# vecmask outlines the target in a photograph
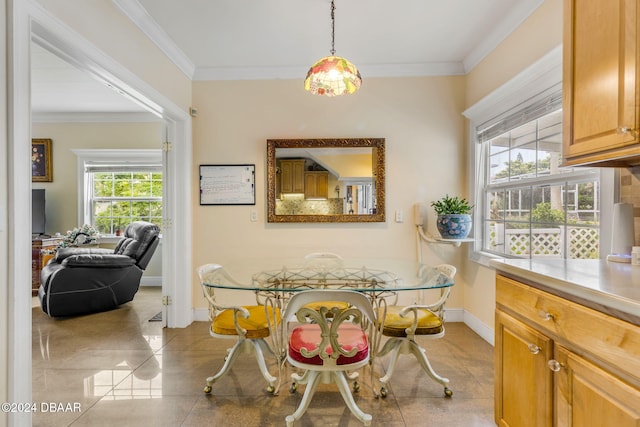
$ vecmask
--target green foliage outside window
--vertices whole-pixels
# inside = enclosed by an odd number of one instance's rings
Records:
[[[494,179],[499,179],[524,175],[534,174],[536,170],[541,171],[545,171],[550,170],[551,157],[550,155],[539,160],[538,163],[532,161],[528,162],[524,162],[522,155],[519,153],[516,159],[505,163],[506,168],[495,174]]]
[[[99,172],[93,174],[93,219],[94,225],[102,234],[116,234],[124,229],[129,223],[139,220],[144,220],[162,227],[162,173],[158,172]]]
[[[564,223],[565,217],[564,211],[559,209],[555,209],[551,207],[551,203],[547,202],[543,202],[537,204],[535,208],[532,211],[532,219],[534,222],[545,223]]]

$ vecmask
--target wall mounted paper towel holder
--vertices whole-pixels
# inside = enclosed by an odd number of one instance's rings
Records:
[[[623,263],[631,263],[631,254],[632,248],[635,244],[634,220],[633,205],[628,203],[615,203],[613,211],[612,229],[611,252],[607,257],[607,261]]]

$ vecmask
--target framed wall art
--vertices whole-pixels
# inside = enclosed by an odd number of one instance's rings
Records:
[[[32,182],[52,182],[52,139],[32,139],[31,163],[32,165]]]
[[[200,175],[200,205],[255,205],[255,164],[243,164],[241,165],[200,165],[199,177]]]

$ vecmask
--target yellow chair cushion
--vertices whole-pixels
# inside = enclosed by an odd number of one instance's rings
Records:
[[[322,306],[326,307],[330,309],[334,307],[338,308],[341,311],[347,310],[349,307],[349,303],[342,301],[316,301],[318,302],[313,302],[305,305],[304,308],[308,308],[317,311],[319,311]]]
[[[400,306],[388,306],[383,326],[383,335],[397,337],[406,337],[406,329],[412,326],[414,320],[414,316],[412,312],[408,312],[404,317],[400,317],[399,312],[406,307]],[[428,310],[418,309],[417,311],[418,321],[415,335],[429,335],[441,333],[443,329],[443,320]],[[381,308],[379,312],[379,318],[383,315]]]
[[[270,335],[267,319],[267,315],[264,306],[242,306],[249,311],[249,317],[245,319],[242,315],[238,315],[238,323],[240,327],[246,330],[246,338],[264,338]],[[228,309],[221,312],[213,319],[211,327],[212,332],[221,335],[238,335],[234,321],[234,310]],[[276,309],[275,318],[273,315],[273,308],[269,306],[268,312],[272,322],[274,318],[277,324],[281,319],[280,309]]]

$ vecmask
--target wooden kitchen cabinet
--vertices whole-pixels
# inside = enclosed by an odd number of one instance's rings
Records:
[[[496,285],[495,408],[496,423],[501,426],[535,426],[582,427],[610,425],[636,427],[640,425],[640,326],[619,319],[505,276],[497,275]]]
[[[505,313],[498,310],[496,314],[496,325],[495,348],[496,362],[495,379],[496,395],[501,399],[496,399],[495,415],[497,424],[501,426],[510,426],[533,427],[552,426],[552,377],[551,372],[547,367],[547,361],[553,357],[553,343],[551,339]]]
[[[305,172],[305,181],[304,185],[305,199],[328,199],[328,172],[324,171],[311,171],[309,172]]]
[[[300,193],[300,194],[304,193],[305,177],[305,159],[284,159],[280,161],[280,190],[282,194]]]
[[[626,166],[640,163],[640,137],[638,63],[639,33],[638,22],[639,0],[564,0],[563,73],[563,151],[564,165]]]
[[[555,394],[557,413],[556,418],[558,427],[572,426],[601,426],[636,427],[640,425],[640,390],[632,387],[605,370],[561,346],[557,346],[554,360],[559,363],[559,369],[555,376],[556,381]]]

